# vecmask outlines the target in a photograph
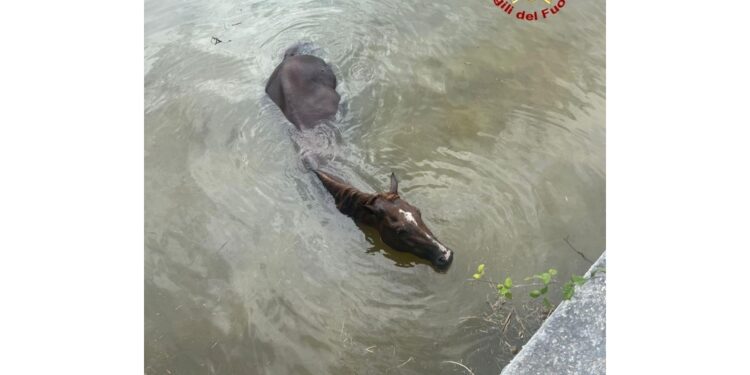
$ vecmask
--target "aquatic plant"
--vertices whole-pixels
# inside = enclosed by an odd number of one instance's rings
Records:
[[[552,308],[552,305],[547,297],[550,284],[557,282],[555,277],[558,273],[556,269],[551,268],[546,271],[539,274],[535,274],[524,279],[525,281],[536,280],[537,282],[525,284],[514,285],[512,278],[508,276],[501,282],[497,283],[485,277],[485,264],[479,264],[475,272],[472,276],[473,280],[478,281],[484,281],[495,285],[499,296],[509,300],[513,298],[512,288],[535,287],[529,293],[530,297],[537,299],[541,297],[544,305],[548,310]],[[572,298],[574,294],[575,286],[581,286],[598,272],[604,272],[603,268],[592,271],[590,278],[585,278],[582,276],[573,274],[561,287],[562,297],[563,300],[568,300]]]

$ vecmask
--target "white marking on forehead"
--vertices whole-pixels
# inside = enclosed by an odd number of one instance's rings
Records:
[[[415,225],[417,225],[417,222],[414,217],[412,213],[401,209],[399,209],[399,211],[405,219],[406,221]]]

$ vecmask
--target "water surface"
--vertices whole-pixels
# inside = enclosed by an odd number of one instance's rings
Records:
[[[585,271],[590,264],[570,249],[565,239],[592,260],[605,249],[605,51],[604,1],[572,1],[552,20],[527,24],[499,12],[490,1],[459,2],[447,0],[412,3],[396,1],[202,1],[146,0],[145,15],[145,372],[149,374],[402,374],[465,373],[462,368],[442,361],[461,361],[477,374],[497,374],[513,355],[493,324],[465,317],[488,315],[492,289],[466,281],[479,263],[485,263],[490,277],[512,276],[517,280],[548,268],[557,268],[562,279]],[[342,143],[336,160],[343,176],[363,191],[387,190],[390,171],[399,175],[401,194],[420,209],[433,232],[457,253],[450,271],[442,275],[414,257],[388,250],[371,230],[362,230],[335,209],[331,198],[299,162],[289,133],[293,127],[265,95],[263,86],[287,47],[301,41],[315,42],[317,54],[330,63],[338,76],[342,105],[335,123]],[[525,303],[524,293],[518,290],[515,303]],[[520,347],[527,335],[510,341]]]

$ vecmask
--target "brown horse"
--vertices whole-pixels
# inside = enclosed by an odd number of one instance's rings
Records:
[[[446,270],[452,262],[453,252],[437,240],[422,220],[420,210],[403,199],[398,192],[398,182],[395,175],[391,173],[391,186],[388,192],[370,194],[360,191],[332,174],[322,171],[316,162],[308,163],[315,174],[334,198],[338,210],[358,223],[372,227],[378,231],[383,241],[396,250],[411,253],[421,258],[429,260],[440,271]],[[336,90],[336,77],[329,65],[318,57],[302,53],[298,45],[287,50],[283,60],[273,72],[266,86],[266,93],[279,107],[287,119],[295,125],[298,130],[309,130],[334,117],[338,109],[340,97]]]

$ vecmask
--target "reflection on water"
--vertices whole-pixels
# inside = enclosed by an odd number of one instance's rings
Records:
[[[462,373],[462,368],[441,361],[460,361],[478,374],[497,373],[513,355],[498,339],[497,329],[460,319],[487,313],[488,288],[465,282],[478,263],[487,263],[488,275],[521,278],[550,267],[558,268],[561,277],[583,272],[589,264],[567,247],[564,237],[593,260],[604,248],[604,88],[604,1],[581,1],[569,4],[549,22],[523,23],[499,12],[489,0],[464,3],[446,0],[408,4],[396,1],[201,1],[147,0],[145,32],[145,372],[151,374],[301,374]],[[385,190],[391,170],[398,175],[403,196],[422,209],[426,223],[444,243],[457,251],[450,272],[440,275],[414,257],[387,250],[372,230],[362,230],[333,208],[332,199],[298,161],[288,122],[262,90],[285,48],[299,41],[312,41],[337,74],[343,104],[335,122],[341,143],[335,162],[342,176],[364,191]],[[224,41],[214,46],[212,35]]]

